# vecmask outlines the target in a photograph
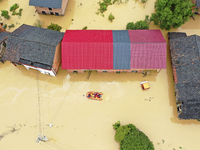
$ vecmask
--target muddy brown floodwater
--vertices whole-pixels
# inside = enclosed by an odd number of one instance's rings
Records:
[[[88,72],[81,74],[70,74],[65,70],[59,70],[57,77],[51,77],[40,73],[35,70],[27,70],[21,66],[15,67],[9,62],[0,65],[0,150],[58,150],[119,150],[119,145],[114,139],[115,132],[111,125],[120,120],[122,125],[130,123],[134,124],[148,136],[153,142],[156,150],[171,150],[176,149],[195,150],[199,150],[200,146],[200,122],[193,120],[179,120],[177,116],[174,91],[174,87],[168,45],[167,58],[167,69],[163,69],[158,75],[156,72],[151,72],[147,77],[143,77],[141,73],[124,73],[118,74],[93,72],[88,80],[87,78]],[[23,10],[21,18],[11,16],[11,20],[7,21],[2,18],[1,22],[10,24],[14,23],[16,27],[7,31],[12,31],[24,23],[31,25],[38,19],[45,21],[45,27],[52,22],[61,25],[64,31],[67,29],[82,29],[85,25],[90,29],[110,29],[123,30],[128,22],[133,22],[144,19],[146,13],[149,15],[154,11],[154,4],[155,0],[150,0],[144,5],[133,0],[129,0],[128,4],[115,5],[109,6],[103,17],[95,14],[98,8],[97,0],[89,0],[85,1],[79,0],[69,0],[69,4],[66,11],[65,16],[48,16],[36,14],[34,7],[28,6],[29,0],[2,0],[0,3],[0,10],[7,9],[16,2]],[[180,28],[170,30],[173,31],[181,31],[185,32],[189,35],[195,34],[200,35],[200,16],[196,16],[196,21],[191,20]],[[104,93],[103,101],[93,101],[86,99],[85,94],[89,91],[100,91]],[[50,141],[39,144],[35,142],[39,133],[45,134]],[[150,85],[150,89],[146,91],[141,91],[140,82],[148,79]],[[107,18],[111,11],[115,18],[113,22],[109,22]],[[160,29],[156,26],[150,24],[150,29]],[[167,40],[167,31],[161,31]]]

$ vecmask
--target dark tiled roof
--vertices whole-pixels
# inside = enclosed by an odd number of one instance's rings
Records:
[[[5,32],[1,32],[0,35],[0,44],[4,39],[5,41],[6,37],[11,33]]]
[[[29,0],[29,5],[34,6],[43,7],[54,8],[61,9],[62,5],[62,0]]]
[[[185,34],[187,33],[180,32],[168,32],[168,35],[169,39],[174,39],[184,37],[188,36]]]
[[[8,36],[7,42],[7,46],[5,54],[3,58],[3,60],[8,60],[12,62],[18,63],[20,59],[20,58],[34,63],[40,63],[45,65],[52,66],[54,58],[55,52],[56,47],[62,39],[64,34],[56,31],[40,28],[26,25],[22,25],[12,33]]]
[[[178,103],[182,102],[181,108],[182,112],[177,116],[181,119],[200,119],[200,78],[199,74],[200,70],[200,52],[199,54],[200,46],[200,37],[196,35],[189,36],[185,37],[180,37],[176,35],[184,35],[183,33],[181,34],[177,33],[179,34],[169,34],[170,42],[170,48],[172,61],[172,65],[175,69],[174,68],[177,78],[177,83],[175,83],[176,97],[176,99]],[[174,38],[176,36],[179,38]]]

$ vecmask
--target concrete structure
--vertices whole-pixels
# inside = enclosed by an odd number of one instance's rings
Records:
[[[51,15],[55,15],[57,16],[64,15],[66,10],[67,5],[69,0],[30,0],[28,5],[35,6],[35,8],[38,13],[38,14]]]
[[[168,33],[172,63],[174,80],[177,109],[179,119],[200,119],[200,78],[199,74],[200,70],[200,36],[196,35],[187,36],[185,33],[175,32],[170,32]]]
[[[61,32],[51,30],[23,24],[22,26],[21,26],[9,35],[7,41],[7,48],[4,55],[2,59],[5,61],[6,60],[10,61],[15,64],[19,64],[24,66],[28,69],[31,69],[30,68],[39,70],[41,73],[48,74],[52,76],[56,76],[60,65],[61,59],[61,41],[63,37],[64,33],[59,33]]]

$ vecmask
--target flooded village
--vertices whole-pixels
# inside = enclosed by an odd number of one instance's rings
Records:
[[[114,67],[119,68],[117,62],[115,64],[115,55],[110,55],[108,65],[113,58],[114,65],[105,67],[114,68],[114,72],[102,69],[95,71],[88,71],[78,70],[79,73],[73,72],[75,70],[69,70],[70,66],[67,62],[60,65],[61,58],[57,57],[57,53],[45,52],[46,56],[42,53],[35,52],[33,47],[43,47],[44,43],[53,51],[57,51],[62,46],[62,41],[67,49],[71,46],[69,42],[75,43],[77,37],[84,39],[83,33],[94,30],[109,31],[105,33],[99,33],[99,36],[104,35],[108,36],[118,34],[117,30],[122,30],[123,39],[112,37],[105,42],[111,45],[119,39],[123,41],[125,46],[124,51],[129,52],[126,48],[133,44],[131,40],[140,40],[130,36],[132,34],[126,30],[126,23],[145,19],[145,15],[151,15],[154,11],[154,5],[156,0],[149,0],[144,4],[139,1],[134,0],[130,0],[126,3],[109,5],[103,16],[97,13],[99,5],[97,0],[89,0],[85,1],[77,0],[65,0],[66,7],[62,6],[61,10],[53,9],[49,12],[50,9],[44,10],[33,6],[37,5],[32,0],[31,7],[29,0],[0,0],[0,10],[9,10],[12,5],[17,3],[22,10],[22,16],[12,15],[9,19],[0,18],[0,23],[10,25],[14,24],[14,27],[7,27],[6,32],[0,39],[2,44],[9,34],[13,35],[6,41],[13,44],[11,48],[7,43],[6,48],[10,51],[5,53],[6,60],[11,60],[0,63],[0,149],[5,150],[21,149],[40,150],[111,150],[120,150],[120,145],[115,140],[115,130],[113,130],[113,124],[119,120],[122,125],[133,124],[140,130],[146,134],[153,143],[155,150],[176,150],[180,149],[189,150],[199,150],[200,146],[199,140],[200,136],[200,122],[197,120],[199,111],[198,104],[195,100],[199,95],[198,83],[194,83],[198,78],[198,73],[188,71],[191,67],[195,71],[199,71],[198,64],[199,44],[197,41],[200,35],[200,15],[196,16],[177,29],[166,30],[162,30],[151,22],[149,30],[159,31],[162,36],[156,35],[157,39],[152,37],[141,40],[152,41],[156,41],[158,45],[163,42],[166,46],[165,53],[155,66],[159,66],[161,70],[155,70],[159,67],[144,75],[140,69],[136,71],[127,69],[117,74]],[[37,63],[46,61],[53,66],[42,66],[44,70],[37,70],[29,65],[18,65],[16,66],[10,63],[15,61],[24,64],[30,63],[33,66],[41,65],[40,63],[36,64],[31,63],[31,59],[37,59]],[[98,91],[103,93],[103,101],[89,100],[85,94],[90,91]],[[20,46],[24,48],[24,52],[31,47],[33,53],[24,59],[26,55],[16,53],[18,46],[16,43],[21,43]],[[48,32],[45,28],[52,23],[58,24],[62,27],[61,32],[52,31]],[[46,136],[50,141],[36,143],[39,133]],[[38,19],[42,20],[44,24],[43,28],[37,29],[33,26]],[[146,90],[142,90],[141,85],[141,81],[148,81],[150,89]],[[111,12],[115,18],[112,22],[107,19]],[[71,31],[79,29],[73,40]],[[188,89],[183,89],[184,85],[188,80],[192,82],[188,85]],[[127,68],[131,68],[131,64],[125,63],[122,67]],[[193,53],[187,54],[186,51],[189,47]],[[74,68],[83,64],[77,61]],[[31,43],[23,42],[25,36]],[[43,75],[45,69],[53,70]],[[192,100],[194,101],[184,101],[184,96]],[[127,43],[126,37],[130,38],[131,43]],[[178,48],[183,48],[185,52],[180,52]],[[186,111],[188,115],[183,115],[182,111]],[[112,50],[107,45],[107,51]],[[128,62],[132,61],[123,56]],[[81,30],[86,26],[88,30]],[[50,37],[44,38],[46,33]],[[38,38],[44,37],[40,42]],[[95,58],[91,64],[96,63]],[[77,49],[82,47],[77,44]],[[113,49],[121,45],[117,44]],[[73,57],[73,53],[67,52]],[[187,61],[192,58],[192,62]],[[180,73],[183,69],[185,73]],[[91,37],[90,42],[94,40]],[[195,96],[192,92],[196,92]],[[29,58],[30,62],[26,61]],[[104,55],[109,54],[105,52]]]

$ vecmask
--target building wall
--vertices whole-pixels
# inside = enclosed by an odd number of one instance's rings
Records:
[[[61,61],[61,41],[56,47],[54,59],[53,63],[53,67],[52,68],[55,72],[57,74]]]
[[[25,68],[29,70],[31,67],[31,69],[35,69],[39,71],[44,74],[47,74],[51,76],[56,76],[56,75],[53,70],[48,70],[40,68],[38,68],[31,66],[23,64],[22,64]]]
[[[52,12],[55,16],[56,14],[54,13],[58,13],[60,15],[64,15],[66,10],[67,5],[69,0],[62,0],[62,5],[61,9],[50,8],[53,10],[49,10],[49,8],[45,7],[41,7],[35,6],[36,10],[39,14],[43,14],[42,12],[43,10],[46,14],[47,15],[51,15]]]
[[[5,52],[6,47],[3,46],[4,41],[7,45],[7,39],[3,41],[0,43],[0,60],[2,58]]]

